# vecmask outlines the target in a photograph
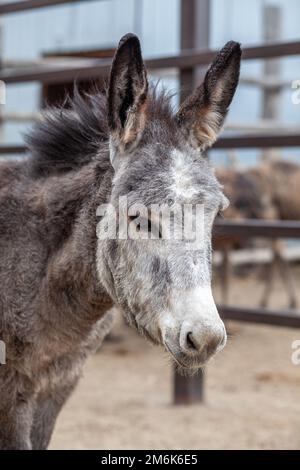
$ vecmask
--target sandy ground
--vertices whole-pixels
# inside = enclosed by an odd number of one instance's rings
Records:
[[[150,345],[121,323],[115,328],[115,334],[121,338],[116,342],[105,342],[100,353],[90,358],[86,365],[81,382],[59,417],[51,444],[52,449],[222,449],[300,449],[300,366],[291,364],[292,341],[300,338],[300,330],[230,323],[229,328],[232,335],[225,350],[206,367],[205,404],[189,406],[172,406],[172,368],[165,352]],[[262,290],[261,282],[258,277],[235,280],[231,298],[234,303],[252,304]],[[278,280],[271,303],[276,307],[285,306],[286,299]]]

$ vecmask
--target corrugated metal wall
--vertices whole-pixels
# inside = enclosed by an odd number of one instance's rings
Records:
[[[35,11],[30,11],[5,17],[3,30],[4,52],[4,57],[11,59],[33,59],[39,57],[45,52],[71,49],[100,48],[116,44],[122,35],[130,31],[139,34],[143,45],[143,51],[145,55],[166,54],[177,52],[179,44],[179,0],[96,0],[80,3],[48,8]],[[31,111],[37,108],[39,103],[39,85],[33,84],[24,85],[10,85],[7,90],[7,110]],[[22,138],[22,133],[27,127],[23,124],[6,124],[5,129],[5,139],[10,142],[20,142]],[[175,87],[176,81],[167,79],[168,85]]]

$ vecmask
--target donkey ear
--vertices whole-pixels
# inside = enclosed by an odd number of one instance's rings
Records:
[[[241,55],[241,49],[240,44],[232,41],[226,44],[216,57],[206,74],[203,83],[196,90],[181,106],[177,114],[177,122],[189,140],[192,146],[197,148],[204,149],[210,146],[215,142],[223,124],[236,89],[239,78]]]
[[[145,127],[146,113],[146,106],[148,87],[147,76],[141,53],[140,43],[137,37],[132,34],[127,34],[121,39],[113,60],[110,76],[108,92],[108,122],[112,147],[120,153],[129,152],[138,141]]]

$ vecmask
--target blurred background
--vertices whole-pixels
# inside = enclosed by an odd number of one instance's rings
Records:
[[[183,378],[178,375],[162,351],[152,347],[128,328],[120,317],[101,351],[88,362],[83,380],[60,416],[52,441],[52,448],[137,448],[160,449],[225,448],[261,449],[300,448],[300,356],[297,352],[297,342],[300,338],[300,264],[300,77],[300,3],[296,0],[42,0],[2,1],[0,5],[0,79],[5,84],[6,98],[0,109],[0,159],[24,158],[23,133],[29,130],[45,103],[62,105],[66,96],[72,93],[74,79],[82,90],[89,90],[95,83],[104,90],[111,59],[120,37],[130,31],[139,35],[152,82],[174,93],[174,108],[201,80],[216,51],[229,40],[240,41],[244,50],[240,84],[220,139],[208,154],[232,203],[224,217],[216,223],[214,261],[214,291],[230,335],[225,352],[211,362],[206,371],[191,378]]]

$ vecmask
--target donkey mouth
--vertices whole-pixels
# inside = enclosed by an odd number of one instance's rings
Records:
[[[204,366],[208,359],[208,357],[204,357],[199,355],[190,356],[181,351],[178,346],[173,346],[165,340],[163,344],[175,362],[180,368],[188,370],[200,368]]]

